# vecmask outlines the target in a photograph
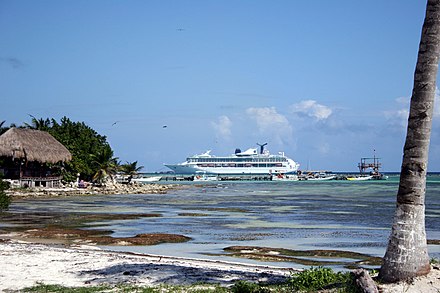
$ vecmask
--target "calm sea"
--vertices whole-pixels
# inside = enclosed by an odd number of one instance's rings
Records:
[[[162,217],[100,222],[92,226],[97,229],[110,229],[114,231],[114,236],[122,237],[145,233],[173,233],[186,235],[194,239],[186,243],[133,247],[112,247],[112,249],[155,254],[202,258],[212,258],[233,261],[238,260],[223,256],[213,256],[209,254],[222,253],[223,248],[234,245],[241,245],[275,247],[299,250],[320,249],[346,250],[380,256],[384,256],[395,206],[395,201],[398,185],[398,176],[393,175],[388,180],[359,182],[345,181],[310,182],[306,181],[290,182],[219,182],[202,185],[189,184],[188,188],[177,190],[161,195],[115,195],[15,201],[11,206],[10,211],[55,211],[97,213],[160,213]],[[428,175],[426,201],[426,229],[428,239],[440,239],[440,175]],[[440,245],[429,245],[430,257],[440,258]],[[290,264],[277,263],[276,265],[285,266],[302,267]]]

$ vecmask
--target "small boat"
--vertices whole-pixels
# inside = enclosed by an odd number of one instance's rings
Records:
[[[149,183],[156,182],[161,180],[162,176],[153,176],[149,177],[145,177],[133,178],[132,177],[131,182],[140,183]]]
[[[359,176],[351,177],[347,177],[347,180],[352,181],[364,181],[373,179],[373,176],[371,175],[367,176]]]
[[[336,175],[334,174],[329,173],[329,171],[309,171],[306,173],[300,172],[300,176],[299,180],[318,181],[323,181],[332,180],[336,178]]]
[[[203,173],[197,172],[193,179],[193,181],[198,182],[213,181],[217,181],[220,179],[217,176],[209,175],[206,174],[206,172],[201,172]]]
[[[326,175],[314,177],[307,178],[308,181],[323,181],[332,180],[336,178],[336,175],[326,174]]]
[[[289,174],[278,173],[276,174],[272,174],[271,176],[271,180],[274,181],[297,181],[299,180],[297,175]]]

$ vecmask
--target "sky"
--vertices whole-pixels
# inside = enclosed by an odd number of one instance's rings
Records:
[[[0,0],[0,121],[6,120],[5,125],[30,123],[31,117],[60,119],[65,116],[74,121],[83,122],[107,138],[116,156],[122,163],[138,161],[144,172],[160,172],[169,170],[162,164],[183,162],[187,156],[211,150],[214,155],[230,155],[237,147],[243,150],[268,142],[267,149],[273,153],[282,152],[301,164],[300,169],[343,171],[356,171],[361,157],[380,156],[384,171],[400,171],[413,78],[426,2],[410,0],[329,1],[285,0],[144,0],[140,1],[88,0],[62,1]],[[440,171],[440,108],[437,104],[434,115],[428,171]]]

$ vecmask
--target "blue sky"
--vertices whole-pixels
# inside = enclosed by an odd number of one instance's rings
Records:
[[[382,158],[384,171],[399,171],[400,167],[415,65],[426,2],[413,0],[327,1],[262,0],[222,1],[170,1],[166,0],[148,1],[48,1],[0,0],[0,121],[6,120],[6,124],[30,122],[29,114],[39,118],[59,118],[66,116],[75,121],[82,121],[107,137],[118,158],[123,162],[138,161],[148,171],[165,171],[164,163],[179,163],[189,155],[211,150],[213,154],[230,154],[237,148],[245,149],[266,141],[272,153],[283,151],[306,168],[354,172],[361,157],[376,155]],[[436,107],[431,144],[429,170],[440,171],[440,110]]]

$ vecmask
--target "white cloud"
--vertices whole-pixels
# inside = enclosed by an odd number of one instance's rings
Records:
[[[279,144],[283,144],[291,142],[292,138],[292,134],[293,130],[289,122],[285,116],[278,113],[274,107],[264,107],[262,108],[249,108],[245,111],[250,117],[256,121],[258,128],[259,132],[264,135],[273,139]]]
[[[408,108],[409,108],[410,97],[398,97],[400,98],[396,98],[395,101],[399,104],[400,104],[405,107]]]
[[[395,126],[399,126],[406,129],[409,115],[410,103],[411,97],[400,97],[395,99],[397,105],[396,110],[384,111],[384,115],[388,120],[391,125]],[[437,120],[440,116],[440,89],[436,88],[434,100],[434,105],[433,120]]]
[[[229,117],[223,115],[223,116],[218,117],[217,121],[215,121],[211,122],[211,124],[215,130],[218,137],[219,138],[223,140],[227,140],[231,138],[232,131],[231,130],[232,126],[232,122]]]
[[[433,119],[440,117],[440,92],[439,88],[436,88],[435,94],[434,107]]]
[[[406,129],[407,125],[407,121],[409,116],[409,110],[410,98],[408,97],[400,97],[395,99],[396,104],[398,109],[383,112],[385,117],[388,121],[389,125],[394,128],[394,127],[402,129]]]
[[[305,100],[291,106],[291,110],[294,114],[298,114],[298,115],[311,117],[315,119],[316,119],[316,121],[324,120],[328,118],[329,118],[332,113],[332,109],[324,105],[318,103],[314,100]]]
[[[319,153],[325,155],[329,154],[331,149],[330,144],[328,143],[321,143],[320,145],[319,143],[318,149]]]

